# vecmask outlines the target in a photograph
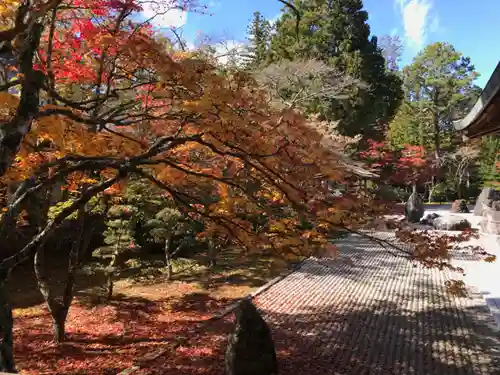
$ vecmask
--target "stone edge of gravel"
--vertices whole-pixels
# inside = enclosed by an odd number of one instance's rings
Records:
[[[221,312],[212,316],[208,319],[203,321],[205,323],[213,322],[225,317],[233,312],[241,301],[247,299],[253,299],[268,290],[273,286],[301,268],[306,261],[311,258],[305,258],[280,275],[272,279],[248,295],[232,303]],[[155,360],[170,350],[174,350],[181,344],[174,344],[145,355],[134,361],[132,366],[118,373],[117,375],[130,375],[142,368],[144,368],[146,363]]]

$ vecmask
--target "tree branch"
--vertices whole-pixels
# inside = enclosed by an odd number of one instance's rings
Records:
[[[298,41],[300,40],[299,26],[301,18],[301,15],[297,8],[292,4],[288,1],[284,0],[277,0],[280,2],[286,6],[286,7],[290,8],[295,15],[296,17],[296,24],[295,29],[297,42]]]
[[[43,245],[55,229],[63,223],[63,221],[80,207],[86,204],[92,197],[108,188],[125,177],[124,171],[121,171],[113,177],[101,183],[88,188],[84,193],[69,206],[63,209],[54,219],[49,221],[43,230],[30,241],[22,250],[0,262],[0,274],[4,275],[9,273],[16,265],[28,259],[39,246]]]
[[[20,84],[22,84],[23,81],[19,79],[17,79],[13,81],[10,81],[2,85],[0,85],[0,91],[6,91],[10,88]]]
[[[11,165],[25,135],[30,131],[32,122],[39,110],[39,93],[40,89],[43,85],[44,78],[42,73],[33,69],[33,59],[40,43],[41,36],[44,26],[40,23],[35,23],[28,31],[25,42],[19,57],[20,73],[24,75],[24,80],[22,84],[20,101],[14,117],[0,128],[0,176],[3,176],[7,170]]]

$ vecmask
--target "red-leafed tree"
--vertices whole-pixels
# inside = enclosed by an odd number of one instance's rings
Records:
[[[360,157],[372,168],[378,170],[381,180],[387,183],[399,185],[414,186],[427,182],[434,172],[432,159],[426,153],[424,148],[420,146],[408,145],[404,145],[403,149],[397,150],[391,149],[386,143],[370,140],[368,149],[360,153]]]
[[[373,169],[377,171],[379,175],[381,180],[385,181],[389,181],[392,175],[393,170],[394,166],[394,162],[396,158],[394,151],[389,148],[387,144],[383,142],[379,142],[372,140],[368,140],[368,148],[365,150],[359,153],[360,158],[368,165],[370,169]]]
[[[403,149],[398,151],[398,157],[395,161],[391,178],[393,182],[401,184],[410,185],[415,188],[420,184],[427,182],[432,176],[434,172],[432,159],[427,156],[423,147],[410,145],[405,145]]]

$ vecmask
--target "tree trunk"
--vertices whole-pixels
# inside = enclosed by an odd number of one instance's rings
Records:
[[[79,254],[81,250],[88,247],[90,241],[89,230],[85,231],[85,223],[84,219],[85,211],[84,207],[81,207],[78,212],[78,219],[79,223],[78,234],[71,248],[69,256],[67,272],[67,277],[64,291],[60,302],[54,297],[52,289],[46,277],[44,259],[45,253],[43,248],[38,249],[35,255],[34,262],[35,273],[40,291],[48,307],[53,323],[53,338],[56,343],[60,343],[66,340],[65,324],[74,295],[74,289],[75,277],[79,264]]]
[[[433,117],[434,135],[435,156],[437,161],[439,161],[441,153],[441,144],[440,133],[439,114],[435,108],[432,112]],[[439,93],[436,91],[433,98],[433,102],[436,103],[438,99]]]
[[[434,191],[436,187],[432,181],[430,188],[429,187],[428,203],[432,203],[433,201],[433,199]]]
[[[113,295],[114,286],[113,273],[114,272],[109,272],[107,275],[107,293],[106,297],[108,301],[110,301]]]
[[[63,305],[57,301],[53,294],[52,289],[45,274],[45,251],[43,247],[41,247],[35,252],[34,265],[35,274],[37,279],[38,287],[48,307],[49,312],[50,312],[53,324],[53,339],[57,344],[65,341],[64,323],[66,319],[66,314],[63,313]]]
[[[44,78],[42,73],[33,69],[33,60],[39,47],[41,36],[45,26],[40,22],[36,22],[29,28],[25,37],[26,44],[22,46],[21,52],[18,57],[19,72],[25,77],[21,86],[20,100],[15,114],[11,120],[3,124],[0,128],[0,176],[4,175],[13,162],[23,140],[25,135],[30,131],[33,120],[38,113],[40,104],[39,95],[44,83]]]
[[[170,251],[172,243],[173,237],[172,235],[169,235],[167,239],[165,241],[165,249],[164,247],[165,255],[165,259],[167,270],[167,274],[166,276],[167,280],[171,280],[173,274],[172,257]]]
[[[12,373],[17,373],[15,366],[15,363],[13,355],[13,322],[12,309],[8,301],[7,282],[8,272],[2,269],[3,274],[0,280],[0,329],[2,333],[2,340],[0,344],[0,371],[4,371]]]
[[[106,297],[108,301],[112,299],[114,286],[115,267],[117,263],[120,250],[117,246],[113,255],[109,265],[108,266],[106,272]]]
[[[462,199],[463,198],[462,189],[462,176],[461,174],[458,180],[457,187],[458,199]]]
[[[439,170],[441,166],[441,139],[440,137],[441,133],[439,123],[439,115],[434,109],[433,114],[434,136],[435,156],[436,170]],[[431,181],[431,187],[429,197],[429,203],[433,202],[432,201],[434,190],[437,184],[437,174],[433,174]],[[439,95],[438,91],[434,95],[433,101],[436,103]]]
[[[65,341],[66,337],[65,326],[66,316],[60,316],[58,315],[57,317],[53,317],[53,337],[55,342],[57,343],[61,343]]]
[[[210,266],[211,268],[215,268],[217,264],[217,260],[216,257],[217,251],[216,246],[212,241],[209,245],[209,260]]]

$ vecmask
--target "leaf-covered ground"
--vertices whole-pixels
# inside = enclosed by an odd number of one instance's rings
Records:
[[[180,369],[178,374],[198,374],[197,370],[184,372],[182,363],[198,364],[204,358],[217,358],[229,328],[228,318],[208,324],[203,321],[222,310],[235,299],[243,297],[281,272],[286,265],[264,259],[243,261],[226,254],[212,273],[205,273],[206,269],[196,264],[183,265],[178,267],[175,281],[167,282],[156,274],[149,274],[147,267],[141,271],[140,280],[124,279],[117,281],[115,288],[117,298],[107,304],[97,298],[98,292],[97,281],[82,276],[78,281],[77,297],[71,308],[67,323],[68,341],[60,345],[52,343],[51,319],[38,291],[30,269],[19,270],[11,287],[11,294],[14,306],[15,355],[19,371],[30,375],[47,374],[87,375],[116,374],[130,366],[142,356],[172,345],[176,346],[172,369]],[[199,355],[200,360],[192,362],[193,352]],[[64,277],[64,268],[59,271]]]
[[[175,284],[175,288],[184,289],[181,296],[152,301],[144,298],[123,298],[112,303],[91,306],[79,301],[72,306],[67,324],[69,339],[66,343],[59,345],[52,343],[50,315],[43,306],[15,310],[15,345],[16,357],[19,369],[28,374],[115,374],[132,365],[134,360],[168,344],[195,340],[197,336],[197,326],[231,301],[227,298],[212,298],[209,293],[201,292],[194,286],[187,284]],[[187,355],[193,350],[212,354],[214,342],[217,338],[206,340],[207,346],[187,350],[180,347],[178,351]]]

